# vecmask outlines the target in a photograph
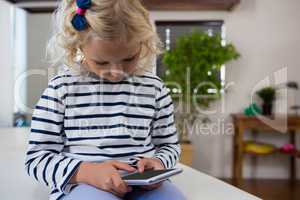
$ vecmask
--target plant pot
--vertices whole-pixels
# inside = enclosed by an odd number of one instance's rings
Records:
[[[264,103],[262,106],[262,114],[268,116],[272,115],[273,109],[273,104],[268,104]]]

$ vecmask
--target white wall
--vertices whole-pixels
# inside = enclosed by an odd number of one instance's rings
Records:
[[[27,69],[31,75],[27,78],[27,106],[33,109],[37,102],[43,90],[47,87],[48,81],[48,73],[49,63],[46,62],[45,56],[45,52],[46,45],[50,37],[52,24],[51,19],[51,14],[32,14],[28,13],[27,16]]]
[[[234,85],[225,96],[225,110],[213,116],[218,125],[228,125],[230,122],[229,114],[235,112],[242,112],[243,108],[250,103],[250,94],[253,88],[262,80],[269,76],[274,81],[274,73],[284,67],[287,67],[287,79],[300,82],[300,59],[299,55],[300,51],[300,25],[299,21],[300,17],[300,0],[242,0],[240,5],[232,12],[151,12],[152,20],[215,20],[224,19],[226,28],[226,36],[228,41],[233,42],[242,56],[239,60],[228,64],[226,70],[226,79],[227,83],[234,82]],[[218,130],[209,135],[193,133],[192,139],[195,145],[195,151],[193,167],[200,170],[219,177],[231,177],[232,149],[232,128],[230,135],[224,135]],[[246,158],[245,177],[278,178],[284,178],[288,177],[289,162],[286,157],[277,155],[257,159],[257,168],[250,167],[250,160]],[[279,135],[272,136],[266,135],[258,139],[280,145],[288,142],[286,135]],[[285,79],[284,72],[279,75]],[[298,171],[300,171],[299,164]]]
[[[27,88],[27,83],[23,77],[23,76],[27,69],[27,12],[24,10],[19,8],[15,8],[15,34],[14,51],[15,55],[14,64],[14,72],[15,88],[14,86],[15,100],[14,111],[17,112],[26,112],[22,105],[26,104]]]
[[[0,0],[0,59],[0,66],[1,70],[0,77],[1,82],[0,87],[1,96],[0,101],[0,127],[12,126],[13,118],[13,59],[13,30],[12,21],[13,7],[8,3],[6,1]]]
[[[16,8],[16,38],[14,50],[17,58],[15,61],[15,72],[14,72],[16,83],[15,91],[17,96],[15,104],[15,111],[19,111],[27,113],[29,118],[30,118],[34,107],[43,91],[47,86],[48,80],[49,65],[46,61],[45,56],[45,48],[50,36],[52,23],[50,14],[31,14],[22,9]]]

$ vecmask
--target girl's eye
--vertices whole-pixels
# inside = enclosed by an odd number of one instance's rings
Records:
[[[133,56],[133,57],[122,60],[125,62],[130,62],[134,60],[136,56]]]
[[[97,65],[103,65],[101,66],[106,65],[109,63],[107,62],[96,62]]]

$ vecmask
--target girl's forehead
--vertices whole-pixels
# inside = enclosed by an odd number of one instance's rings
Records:
[[[138,51],[140,47],[140,43],[138,42],[131,42],[129,43],[117,41],[105,40],[95,37],[89,39],[85,45],[83,46],[83,50],[87,53],[89,57],[96,59],[107,60],[111,60],[112,58],[117,59],[117,58],[122,59],[127,58],[125,57],[131,56]]]

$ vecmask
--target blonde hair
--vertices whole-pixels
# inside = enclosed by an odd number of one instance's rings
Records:
[[[54,28],[54,33],[47,46],[47,57],[54,66],[63,63],[70,67],[74,66],[75,63],[83,57],[83,55],[80,49],[90,36],[96,36],[105,40],[125,42],[128,43],[132,41],[140,42],[142,46],[141,54],[135,74],[142,74],[146,71],[152,72],[153,68],[153,59],[162,52],[162,44],[149,18],[149,13],[143,6],[139,0],[92,0],[92,6],[86,11],[85,16],[89,25],[87,29],[83,31],[78,31],[72,26],[71,22],[76,12],[76,0],[62,0],[58,8],[53,14]]]

